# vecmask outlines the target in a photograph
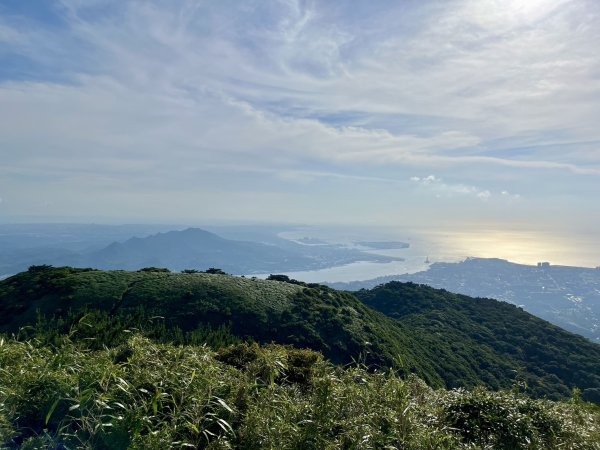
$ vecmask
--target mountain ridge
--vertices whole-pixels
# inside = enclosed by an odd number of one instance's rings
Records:
[[[108,319],[140,317],[138,324],[147,323],[151,317],[165,317],[161,326],[192,332],[199,326],[228,327],[234,335],[267,343],[272,341],[320,351],[333,361],[342,364],[362,360],[377,367],[395,367],[403,373],[416,373],[432,386],[473,387],[482,384],[495,389],[509,388],[518,380],[527,383],[532,394],[556,399],[569,397],[574,387],[580,387],[586,399],[600,402],[600,346],[558,328],[507,303],[472,298],[413,284],[392,283],[370,291],[361,291],[355,295],[314,284],[255,279],[214,274],[182,274],[147,271],[135,272],[64,268],[34,267],[29,270],[0,282],[0,331],[10,333],[35,323],[40,314],[61,321],[67,330],[91,310],[101,311]]]
[[[89,267],[108,269],[137,270],[147,266],[165,267],[175,271],[187,269],[205,270],[211,267],[218,267],[230,273],[245,274],[318,269],[343,265],[358,261],[391,262],[402,258],[371,254],[362,250],[334,245],[309,246],[268,234],[258,241],[225,238],[212,232],[197,227],[189,227],[182,230],[171,230],[148,234],[149,229],[145,229],[141,237],[129,237],[123,240],[114,240],[99,246],[102,239],[96,237],[89,242],[94,244],[87,248],[80,242],[73,243],[73,238],[62,241],[57,236],[36,239],[31,247],[8,246],[6,254],[0,254],[0,276],[17,273],[32,265],[43,265]],[[52,243],[49,247],[39,247],[45,242]],[[103,237],[122,235],[111,229],[114,233]],[[11,237],[6,235],[4,241]]]
[[[541,265],[537,266],[513,263],[499,258],[470,258],[458,263],[433,263],[428,270],[411,274],[385,276],[369,280],[346,283],[323,283],[337,289],[354,290],[369,288],[392,281],[413,282],[475,297],[493,298],[521,306],[527,311],[562,328],[586,337],[596,343],[600,343],[600,269],[554,265]]]

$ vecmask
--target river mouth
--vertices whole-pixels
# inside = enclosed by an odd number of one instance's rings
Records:
[[[409,274],[427,270],[430,263],[441,262],[458,262],[470,257],[505,259],[512,262],[531,265],[547,261],[554,265],[562,265],[578,267],[600,267],[600,233],[577,233],[535,230],[529,229],[504,229],[483,228],[475,230],[426,230],[378,229],[368,236],[380,236],[382,240],[395,240],[410,243],[409,248],[366,250],[367,253],[404,259],[400,261],[380,263],[368,261],[359,261],[344,265],[312,270],[283,272],[292,278],[307,282],[338,282],[361,281],[383,276]],[[286,238],[293,238],[302,235],[308,235],[312,238],[324,239],[331,243],[351,246],[365,235],[354,232],[332,234],[329,230],[303,229],[293,233],[286,233]],[[270,274],[253,275],[262,279]]]

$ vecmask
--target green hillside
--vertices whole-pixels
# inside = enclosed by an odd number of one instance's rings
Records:
[[[498,368],[490,365],[491,361],[501,361],[506,365],[514,368],[516,377],[527,384],[529,391],[535,395],[556,398],[568,395],[574,386],[581,388],[585,399],[600,403],[600,346],[534,316],[511,304],[490,299],[474,298],[412,283],[391,282],[371,289],[356,291],[356,296],[367,305],[393,318],[406,328],[412,330],[413,336],[425,347],[438,355],[431,360],[437,371],[445,371],[444,379],[451,388],[464,385],[466,379],[482,378],[487,386],[502,387],[502,374],[497,372]]]
[[[40,266],[0,282],[0,332],[19,333],[24,339],[34,332],[27,327],[38,323],[36,338],[51,341],[53,335],[67,334],[94,350],[122,344],[129,336],[125,331],[138,330],[157,341],[187,344],[209,343],[216,348],[239,341],[275,342],[319,351],[332,362],[344,364],[360,360],[372,367],[394,367],[401,374],[415,373],[433,387],[472,387],[484,385],[493,389],[507,389],[519,382],[527,383],[528,392],[538,397],[569,398],[574,387],[580,388],[584,398],[600,403],[600,347],[538,319],[510,305],[490,300],[474,299],[412,284],[392,283],[353,295],[318,285],[307,285],[203,273],[172,273],[161,271],[106,271]]]
[[[62,331],[66,332],[73,326],[77,327],[77,338],[95,339],[102,332],[102,343],[109,341],[116,343],[125,337],[115,335],[123,326],[147,328],[151,336],[171,340],[175,336],[169,330],[177,329],[176,337],[199,330],[225,328],[235,337],[266,343],[275,342],[321,351],[332,362],[346,364],[359,359],[373,365],[392,366],[401,355],[402,371],[417,373],[433,386],[443,386],[443,380],[423,355],[424,349],[401,327],[384,315],[367,307],[350,294],[317,285],[311,287],[281,282],[203,273],[173,273],[157,271],[130,272],[48,267],[41,265],[0,282],[0,332],[16,333],[21,327],[35,324],[40,316],[61,318]],[[78,322],[85,316],[84,326]]]

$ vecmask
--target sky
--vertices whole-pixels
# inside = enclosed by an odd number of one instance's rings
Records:
[[[0,222],[28,221],[159,223],[257,222],[456,227],[466,230],[487,226],[573,231],[596,230],[600,222],[600,1],[566,0],[241,1],[1,0],[0,5]]]

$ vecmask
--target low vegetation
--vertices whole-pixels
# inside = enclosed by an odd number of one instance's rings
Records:
[[[576,394],[566,402],[530,399],[517,384],[509,391],[492,392],[482,388],[471,390],[433,390],[415,376],[402,377],[392,370],[368,370],[359,363],[344,367],[332,365],[316,352],[277,345],[239,344],[223,347],[217,353],[207,346],[162,344],[123,329],[126,339],[118,345],[93,351],[67,334],[57,338],[52,345],[36,338],[20,339],[4,337],[0,341],[0,440],[2,448],[43,449],[167,449],[171,448],[316,449],[338,448],[457,449],[491,448],[500,449],[600,449],[600,408],[582,402]]]
[[[600,347],[564,331],[505,303],[462,296],[413,284],[391,283],[353,294],[272,274],[268,281],[227,275],[215,268],[208,273],[172,273],[152,267],[134,272],[35,266],[0,283],[0,448],[47,449],[164,449],[168,448],[321,449],[455,449],[600,449]]]
[[[554,400],[567,397],[574,387],[582,388],[582,398],[600,404],[600,346],[540,319],[511,304],[490,299],[474,298],[412,283],[390,282],[371,289],[356,292],[356,296],[368,306],[385,314],[413,330],[424,347],[432,350],[436,356],[431,359],[437,371],[447,370],[444,379],[449,387],[465,386],[466,382],[474,383],[476,379],[483,380],[486,385],[497,389],[505,387],[506,380],[512,372],[513,378],[526,383],[531,394],[539,397],[546,396]]]
[[[235,342],[250,341],[265,344],[273,342],[318,351],[335,364],[345,364],[361,361],[373,369],[393,368],[404,376],[415,374],[433,388],[472,388],[483,386],[495,390],[509,389],[516,382],[525,382],[532,397],[556,400],[569,398],[574,388],[580,388],[582,399],[600,404],[600,346],[563,330],[531,315],[512,305],[488,299],[476,299],[410,283],[393,282],[354,294],[315,284],[305,284],[281,275],[273,275],[267,280],[229,276],[214,268],[210,273],[170,273],[155,269],[135,272],[33,266],[28,271],[0,281],[0,332],[27,337],[31,326],[50,331],[44,338],[49,344],[53,335],[68,334],[91,350],[123,343],[122,329],[140,330],[148,337],[158,342],[182,345],[207,343],[215,349]]]

